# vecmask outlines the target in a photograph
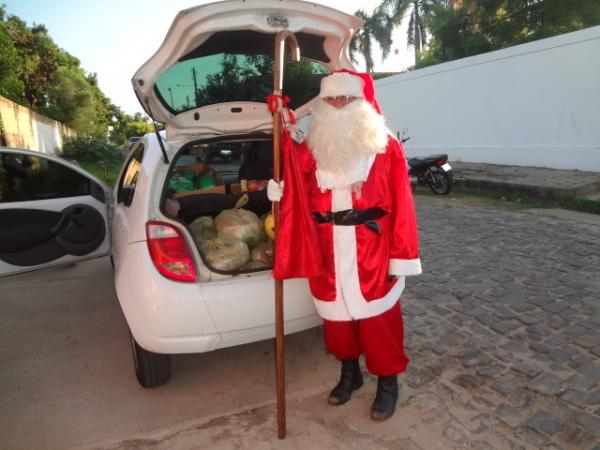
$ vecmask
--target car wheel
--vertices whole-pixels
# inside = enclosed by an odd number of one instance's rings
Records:
[[[144,349],[138,344],[130,332],[130,339],[133,355],[133,359],[136,376],[141,386],[145,388],[153,388],[164,384],[169,381],[171,374],[171,357],[167,354],[161,354],[150,352]]]

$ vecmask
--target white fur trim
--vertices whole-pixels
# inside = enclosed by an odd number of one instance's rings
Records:
[[[314,298],[315,305],[321,317],[327,320],[338,321],[363,319],[376,316],[386,311],[395,305],[404,289],[405,281],[403,277],[399,278],[392,288],[384,297],[370,301],[366,300],[362,294],[358,273],[357,250],[355,227],[333,225],[334,257],[336,279],[336,301],[329,302]],[[348,188],[332,189],[332,211],[338,211],[352,208],[352,190]]]
[[[367,302],[365,299],[366,306],[355,311],[355,315],[351,316],[345,303],[344,299],[338,298],[334,301],[323,301],[313,297],[314,302],[318,313],[323,319],[333,321],[346,321],[369,318],[382,314],[394,306],[398,302],[405,287],[405,281],[404,277],[400,277],[393,287],[384,297]],[[360,314],[356,315],[357,311]]]
[[[420,259],[407,260],[401,259],[390,259],[389,264],[389,274],[395,276],[403,276],[418,275],[422,273],[422,269]]]
[[[337,72],[323,78],[322,77],[319,97],[348,96],[364,98],[363,87],[364,82],[360,77],[344,72]]]
[[[323,191],[336,188],[352,187],[355,184],[364,182],[368,177],[376,155],[372,155],[370,156],[366,156],[360,160],[359,160],[354,169],[348,172],[327,172],[317,168],[315,174],[319,188]]]

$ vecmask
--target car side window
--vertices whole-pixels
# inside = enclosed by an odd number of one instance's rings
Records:
[[[120,180],[117,194],[118,196],[118,202],[123,204],[126,206],[130,206],[132,202],[138,178],[142,165],[142,161],[144,153],[144,145],[140,143],[134,151],[126,165]]]
[[[12,152],[1,152],[0,157],[0,202],[12,202],[41,200],[90,195],[90,180],[85,176],[60,163],[47,158]]]

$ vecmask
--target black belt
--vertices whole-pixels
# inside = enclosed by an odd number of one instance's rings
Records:
[[[372,231],[378,234],[380,233],[380,228],[376,220],[386,215],[388,213],[380,207],[375,207],[364,210],[351,209],[334,212],[330,211],[324,213],[316,212],[311,213],[318,224],[328,223],[332,223],[336,225],[353,226],[363,224],[367,226]]]

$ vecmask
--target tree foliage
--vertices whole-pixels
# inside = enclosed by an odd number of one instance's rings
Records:
[[[110,135],[114,142],[124,143],[133,131],[127,129],[127,125],[120,126],[121,133],[113,131],[114,123],[127,123],[131,117],[124,114],[99,88],[96,74],[86,73],[77,58],[57,46],[49,35],[47,29],[42,25],[29,26],[17,16],[7,15],[4,7],[0,5],[0,94],[20,104],[69,126],[81,137],[107,138],[109,130],[113,130]],[[144,125],[138,124],[131,126],[138,132],[148,125],[143,121]]]
[[[110,141],[117,145],[127,145],[130,137],[141,136],[154,131],[153,125],[149,122],[147,117],[139,112],[132,115],[125,114],[119,111],[116,115],[110,128]]]
[[[382,52],[382,61],[388,56],[392,43],[393,19],[385,13],[384,9],[378,8],[370,15],[362,10],[355,11],[354,15],[364,20],[364,25],[356,32],[351,41],[349,50],[352,59],[356,62],[356,54],[360,53],[365,60],[366,67],[366,71],[372,73],[374,69],[373,50],[373,43],[377,42]]]
[[[383,0],[382,4],[378,7],[378,11],[385,12],[385,14],[389,14],[392,24],[397,26],[401,24],[405,17],[409,17],[407,36],[408,45],[414,47],[415,51],[415,62],[417,62],[422,50],[427,46],[428,36],[428,25],[426,20],[427,16],[431,13],[434,7],[439,6],[447,7],[449,3],[448,0]]]
[[[121,163],[123,159],[123,155],[117,146],[109,143],[102,139],[89,138],[77,138],[67,139],[64,143],[61,156],[66,159],[80,164],[85,162],[92,163],[102,163],[106,165],[117,165]]]
[[[263,101],[272,93],[273,81],[273,58],[269,55],[260,55],[244,56],[243,61],[235,55],[224,54],[220,63],[220,71],[207,75],[205,84],[196,90],[197,104],[202,105],[233,101],[244,99],[259,99]],[[316,96],[319,90],[321,76],[327,72],[323,67],[309,60],[301,59],[297,64],[286,58],[284,69],[283,88],[283,93],[291,98],[291,108],[297,108],[309,98]]]
[[[524,43],[565,33],[600,24],[600,3],[596,0],[572,0],[568,2],[561,0],[464,0],[461,6],[456,8],[447,8],[441,5],[434,6],[426,17],[426,23],[432,36],[429,48],[421,54],[416,66],[421,67]]]
[[[14,45],[11,37],[6,27],[4,20],[4,11],[0,7],[0,94],[16,102],[21,101],[24,90],[24,85],[19,76],[19,71],[22,63],[22,59]]]

